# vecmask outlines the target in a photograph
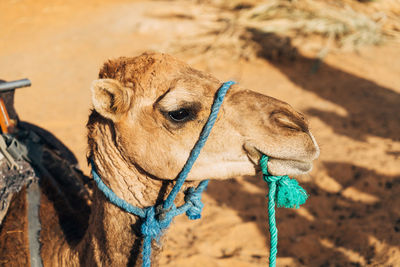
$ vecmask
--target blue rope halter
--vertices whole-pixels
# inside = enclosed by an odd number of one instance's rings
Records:
[[[132,205],[117,196],[101,179],[96,170],[95,163],[91,161],[93,179],[95,180],[99,189],[108,199],[112,203],[125,211],[140,217],[144,220],[141,227],[141,232],[144,237],[142,256],[143,258],[142,267],[150,267],[151,263],[151,243],[153,239],[159,241],[164,229],[168,228],[173,218],[178,215],[185,213],[192,220],[201,218],[201,212],[204,205],[201,201],[201,194],[207,187],[209,180],[201,181],[199,185],[195,188],[191,187],[185,193],[185,203],[179,207],[174,206],[174,201],[194,163],[198,157],[206,141],[217,118],[218,113],[228,89],[236,82],[229,81],[224,83],[218,91],[216,97],[212,106],[210,115],[188,159],[180,173],[172,190],[162,205],[145,208],[139,208]]]

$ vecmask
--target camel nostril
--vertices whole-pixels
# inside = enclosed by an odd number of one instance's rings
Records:
[[[301,127],[292,121],[287,118],[283,117],[279,117],[275,119],[276,121],[280,126],[288,128],[294,130],[301,131],[302,129]]]
[[[282,127],[287,128],[293,130],[307,132],[308,130],[308,126],[305,119],[303,115],[299,114],[280,111],[272,114],[271,115],[275,123]]]

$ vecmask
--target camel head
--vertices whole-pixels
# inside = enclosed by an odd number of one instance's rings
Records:
[[[99,78],[93,82],[92,87],[94,111],[113,125],[114,141],[111,145],[115,146],[122,159],[154,177],[161,179],[175,179],[188,157],[209,115],[214,96],[223,83],[210,75],[192,68],[186,64],[166,54],[146,53],[140,56],[132,58],[120,58],[106,62],[100,71]],[[304,116],[282,101],[233,85],[227,94],[220,110],[217,120],[208,140],[188,177],[188,180],[223,179],[241,175],[254,175],[258,169],[258,162],[262,154],[269,156],[269,172],[274,175],[294,175],[308,172],[312,166],[312,161],[318,157],[319,149],[310,131]]]

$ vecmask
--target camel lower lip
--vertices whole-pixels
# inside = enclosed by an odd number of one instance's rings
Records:
[[[291,175],[304,174],[310,171],[311,170],[313,165],[312,162],[303,161],[287,159],[271,158],[270,157],[269,164],[269,170],[271,174],[278,175]]]
[[[250,159],[252,160],[255,165],[259,165],[259,162],[262,156],[265,155],[269,158],[268,163],[268,171],[273,175],[293,175],[304,174],[310,171],[313,165],[311,161],[302,160],[296,159],[280,158],[269,155],[260,150],[254,146],[249,144],[250,145],[244,145]]]
[[[312,165],[312,161],[304,161],[296,159],[286,159],[274,157],[268,155],[261,152],[260,153],[260,159],[262,155],[264,155],[268,156],[269,160],[268,161],[269,172],[274,175],[291,175],[304,174],[308,172],[312,169],[313,163]]]
[[[257,149],[256,149],[259,154],[259,158],[261,159],[262,155],[264,155],[268,157],[270,162],[273,161],[280,161],[288,163],[295,165],[298,165],[299,167],[303,166],[304,167],[309,166],[311,169],[312,165],[312,161],[308,161],[296,159],[284,158],[280,158],[271,156]]]

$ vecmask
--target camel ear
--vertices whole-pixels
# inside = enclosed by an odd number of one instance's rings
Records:
[[[92,101],[95,109],[99,114],[114,121],[118,121],[124,113],[125,114],[129,109],[131,104],[132,89],[123,86],[119,81],[112,79],[99,79],[94,81],[93,81],[91,89],[92,91]]]

